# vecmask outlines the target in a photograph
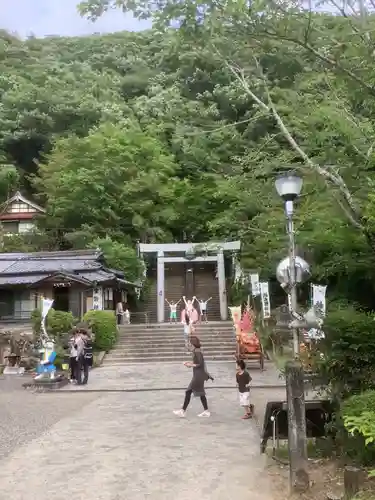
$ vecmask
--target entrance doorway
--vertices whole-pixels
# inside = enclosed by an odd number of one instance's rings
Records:
[[[69,287],[55,287],[54,290],[54,299],[53,308],[60,311],[69,312],[69,291],[70,291]]]

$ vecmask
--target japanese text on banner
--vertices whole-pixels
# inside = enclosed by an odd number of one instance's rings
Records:
[[[271,310],[270,301],[269,290],[269,286],[268,282],[260,282],[260,287],[261,299],[262,305],[263,319],[266,319],[271,317]]]

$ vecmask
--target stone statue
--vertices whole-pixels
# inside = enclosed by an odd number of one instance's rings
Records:
[[[39,351],[42,357],[36,369],[37,375],[34,380],[39,380],[46,377],[50,378],[52,381],[55,377],[56,371],[56,367],[54,364],[56,357],[55,345],[52,340],[48,340],[43,348]]]

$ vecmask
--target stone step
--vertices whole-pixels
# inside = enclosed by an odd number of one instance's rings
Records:
[[[176,337],[183,335],[184,331],[183,327],[173,331],[156,331],[148,330],[136,332],[130,332],[132,331],[124,332],[119,332],[118,337],[121,338],[130,338],[157,337],[161,338],[164,337],[166,338]],[[230,330],[203,330],[196,328],[196,335],[201,336],[218,336],[223,335],[235,337],[234,332]]]
[[[174,337],[144,337],[140,338],[128,337],[126,338],[122,337],[118,339],[116,345],[126,344],[127,345],[135,343],[136,344],[146,344],[155,342],[159,344],[167,344],[170,342],[179,342],[185,338],[184,335],[181,334]],[[198,336],[202,344],[206,343],[225,342],[230,342],[234,343],[236,342],[234,338],[230,336],[221,335],[198,335]]]
[[[166,347],[162,349],[160,348],[151,348],[147,347],[134,349],[118,349],[112,350],[109,354],[109,356],[118,357],[125,355],[150,354],[154,353],[156,355],[183,353],[188,352],[184,345],[173,348]],[[231,354],[235,353],[235,346],[227,346],[226,348],[206,347],[201,351],[205,354]]]
[[[189,360],[189,352],[184,355],[178,356],[155,356],[133,357],[111,358],[105,358],[105,365],[107,366],[132,364],[143,363],[156,363],[169,362],[174,363],[183,362]],[[207,362],[212,361],[231,361],[235,362],[233,356],[225,355],[219,355],[211,356],[209,355],[204,357]]]
[[[180,326],[161,329],[144,328],[136,330],[132,330],[122,329],[118,331],[119,335],[140,335],[144,334],[153,335],[168,334],[170,335],[177,334],[184,331],[184,325],[178,325]],[[203,328],[199,325],[195,327],[196,332],[205,333],[229,333],[234,334],[234,330],[231,328],[217,328],[213,327],[209,328]]]
[[[158,329],[144,328],[136,330],[127,329],[123,329],[119,330],[119,335],[124,335],[153,334],[157,335],[158,334],[177,334],[185,329],[183,325],[179,325],[178,327],[174,327],[162,329]],[[214,333],[223,332],[230,333],[234,334],[234,330],[230,328],[217,328],[213,327],[209,328],[203,328],[199,325],[195,327],[196,332],[205,333],[205,332]]]
[[[177,328],[182,326],[180,321],[172,323],[167,322],[161,323],[155,323],[141,324],[119,325],[119,330],[134,330],[136,331],[144,329],[160,330],[161,329],[170,329]],[[229,328],[233,329],[233,325],[231,322],[223,321],[210,321],[207,323],[198,323],[198,327],[203,329],[218,328]]]
[[[126,348],[131,347],[136,348],[144,346],[152,347],[157,348],[162,348],[166,346],[172,347],[177,345],[184,345],[184,339],[182,338],[165,341],[165,339],[159,342],[153,340],[148,342],[140,341],[135,342],[133,341],[123,341],[116,343],[114,349],[121,348]],[[236,345],[235,341],[231,339],[225,340],[218,340],[214,339],[208,340],[206,339],[203,345],[208,347],[213,346],[217,347],[217,348],[229,346]]]

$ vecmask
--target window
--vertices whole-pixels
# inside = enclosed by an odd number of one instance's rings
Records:
[[[15,302],[14,293],[12,290],[8,290],[0,289],[0,318],[6,319],[9,318],[13,318],[14,316]]]
[[[29,232],[34,229],[34,225],[33,223],[25,222],[20,222],[19,224],[19,228],[18,230],[20,234]]]
[[[5,235],[10,234],[18,234],[19,230],[19,222],[17,221],[4,221],[2,222],[3,230]]]
[[[20,213],[29,212],[31,208],[28,204],[19,202],[14,202],[16,203],[12,203],[8,210],[8,212],[13,213]]]
[[[104,303],[104,310],[113,310],[113,291],[111,288],[108,288],[104,289],[103,297]]]

